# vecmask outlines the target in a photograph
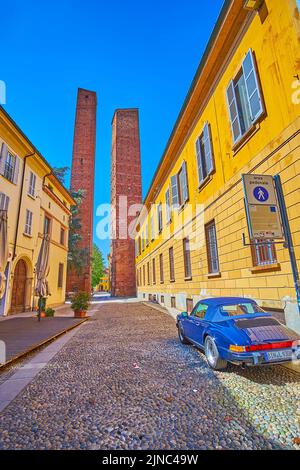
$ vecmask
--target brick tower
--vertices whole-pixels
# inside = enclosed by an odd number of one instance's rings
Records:
[[[134,240],[128,236],[128,227],[131,222],[135,218],[135,214],[128,216],[128,212],[124,208],[124,204],[127,204],[127,210],[134,204],[142,204],[140,148],[139,127],[139,118],[138,109],[120,109],[115,111],[112,123],[111,179],[112,231],[110,262],[110,270],[111,292],[113,296],[123,297],[136,295],[135,256],[135,247]]]
[[[96,116],[97,98],[95,92],[90,91],[78,88],[74,134],[72,164],[71,177],[71,190],[77,190],[81,189],[85,191],[85,196],[80,207],[79,216],[81,220],[81,232],[82,240],[77,244],[81,248],[87,249],[92,257],[93,239],[93,222],[94,200],[94,179],[95,157],[96,127]],[[91,291],[91,263],[88,261],[80,277],[72,270],[68,268],[67,283],[67,292],[80,291]]]

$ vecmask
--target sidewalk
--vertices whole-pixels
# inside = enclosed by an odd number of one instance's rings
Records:
[[[6,351],[5,358],[5,364],[41,345],[55,337],[73,328],[86,320],[81,318],[61,317],[56,317],[42,318],[40,322],[38,321],[37,317],[22,317],[16,318],[12,317],[0,323],[0,340],[4,342]]]

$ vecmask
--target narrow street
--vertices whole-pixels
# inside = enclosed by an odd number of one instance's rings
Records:
[[[281,367],[243,370],[232,367],[226,372],[214,372],[207,367],[204,356],[193,347],[179,344],[174,320],[170,316],[143,304],[137,303],[108,303],[99,305],[97,313],[81,326],[65,345],[18,396],[0,413],[0,449],[222,449],[256,449],[297,448],[292,439],[300,437],[299,420],[300,378]]]

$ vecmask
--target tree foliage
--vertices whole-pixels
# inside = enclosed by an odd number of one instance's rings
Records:
[[[97,286],[99,284],[100,278],[104,276],[104,272],[105,268],[104,259],[101,251],[97,245],[93,244],[92,266],[92,284],[93,288]]]
[[[68,266],[72,269],[79,275],[82,273],[84,267],[89,261],[89,250],[85,248],[81,248],[79,245],[82,238],[80,231],[81,227],[81,220],[79,214],[79,209],[83,199],[85,197],[84,190],[79,189],[78,191],[70,190],[70,193],[76,204],[70,207],[71,214],[69,222],[69,235],[68,262]],[[66,174],[70,168],[67,167],[60,168],[53,168],[53,172],[55,175],[64,186],[65,180]]]

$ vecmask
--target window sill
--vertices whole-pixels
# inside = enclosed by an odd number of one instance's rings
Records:
[[[208,273],[207,276],[208,279],[213,278],[220,278],[221,276],[221,272],[217,272],[213,273]]]
[[[187,281],[191,281],[192,280],[192,276],[188,276],[190,277],[185,277],[184,280]]]
[[[198,189],[199,193],[206,185],[208,185],[211,180],[212,182],[213,177],[212,176],[212,172],[199,184]]]
[[[175,279],[170,279],[170,283],[174,283],[175,281]]]
[[[272,264],[260,266],[255,266],[251,268],[250,267],[250,272],[254,274],[256,273],[265,272],[276,271],[280,271],[281,269],[280,263],[274,263]]]
[[[36,199],[35,195],[29,194],[31,193],[27,193],[27,194],[31,199],[36,200]]]
[[[252,137],[254,134],[260,130],[260,124],[258,123],[254,124],[253,124],[239,140],[234,144],[232,148],[233,152],[233,157],[245,146]]]
[[[23,232],[23,235],[28,238],[32,238],[33,237],[32,234],[29,234],[25,232]]]

